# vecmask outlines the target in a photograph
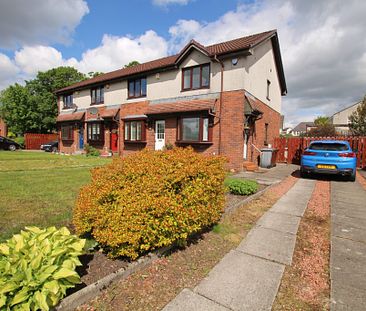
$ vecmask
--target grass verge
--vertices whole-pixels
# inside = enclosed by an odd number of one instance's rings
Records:
[[[0,241],[6,239],[23,228],[27,225],[36,225],[41,227],[52,226],[59,226],[68,225],[71,219],[71,215],[75,200],[81,186],[90,181],[90,168],[96,166],[104,164],[111,160],[96,158],[92,159],[81,156],[61,156],[52,154],[35,152],[19,152],[0,152]]]
[[[330,245],[330,183],[327,181],[317,181],[316,186],[300,224],[293,258],[293,262],[291,266],[286,267],[276,299],[272,309],[273,311],[300,310],[306,311],[315,310],[329,310],[330,284],[329,267]]]
[[[160,310],[184,288],[193,288],[201,281],[218,262],[222,258],[232,249],[236,248],[259,218],[285,193],[289,190],[296,181],[294,177],[290,176],[286,180],[270,189],[261,197],[235,210],[232,214],[228,215],[209,232],[203,234],[197,240],[191,241],[187,247],[173,252],[165,257],[159,259],[146,269],[132,275],[125,280],[116,283],[107,289],[98,297],[88,304],[81,306],[78,310]]]

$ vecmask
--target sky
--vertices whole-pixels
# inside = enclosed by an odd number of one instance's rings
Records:
[[[207,45],[277,28],[288,90],[281,103],[286,126],[293,126],[302,121],[312,121],[316,116],[329,115],[360,100],[366,94],[366,1],[358,0],[294,0],[290,1],[280,0],[118,0],[0,0],[0,90],[14,83],[21,83],[35,77],[38,71],[43,71],[59,66],[73,66],[84,73],[99,71],[106,72],[120,68],[134,59],[143,62],[177,53],[191,38]]]

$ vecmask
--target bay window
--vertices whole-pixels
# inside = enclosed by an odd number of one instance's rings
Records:
[[[103,142],[104,140],[104,132],[102,123],[98,122],[94,122],[92,123],[88,123],[87,128],[87,137],[89,142]]]
[[[66,125],[61,125],[61,139],[64,140],[73,140],[73,126],[69,124],[64,124]]]
[[[210,65],[208,64],[204,64],[202,65],[201,65],[185,68],[182,71],[182,90],[191,90],[204,88],[208,88],[210,83]]]
[[[211,141],[211,136],[209,122],[209,117],[203,116],[195,116],[191,117],[183,117],[179,120],[178,135],[178,142],[192,142],[203,143]]]
[[[124,140],[128,142],[141,142],[145,140],[145,125],[144,121],[140,120],[137,120],[133,121],[125,121],[124,124]]]

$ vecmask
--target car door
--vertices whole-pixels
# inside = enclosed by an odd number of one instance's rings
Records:
[[[5,149],[5,138],[1,136],[0,137],[0,149]]]

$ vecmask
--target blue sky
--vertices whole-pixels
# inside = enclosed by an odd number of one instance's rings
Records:
[[[278,32],[289,95],[283,98],[282,110],[287,125],[294,125],[301,121],[310,121],[320,115],[331,115],[340,109],[349,106],[362,98],[366,92],[366,40],[362,40],[366,26],[366,1],[348,0],[250,0],[137,0],[133,1],[101,0],[1,0],[0,5],[0,90],[11,84],[33,78],[38,72],[59,66],[73,66],[82,72],[99,71],[106,72],[120,68],[132,60],[143,62],[175,53],[192,38],[206,45],[276,28]]]

